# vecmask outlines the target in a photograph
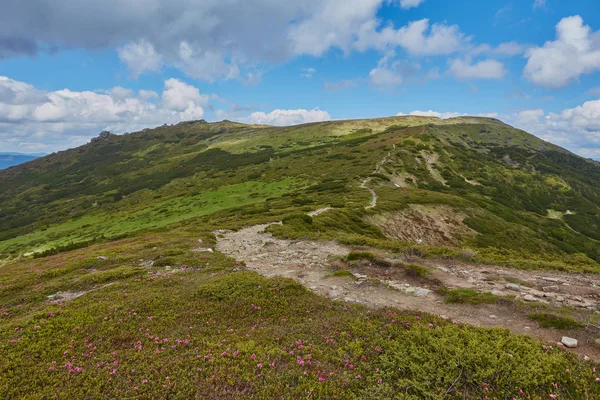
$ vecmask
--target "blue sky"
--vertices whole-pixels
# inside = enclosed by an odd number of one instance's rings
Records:
[[[283,125],[331,119],[362,118],[418,113],[445,118],[463,114],[494,116],[587,157],[600,158],[600,19],[593,0],[446,1],[438,0],[218,0],[138,0],[129,2],[88,0],[29,0],[2,8],[7,11],[0,15],[0,151],[31,153],[56,151],[83,144],[104,129],[119,133],[190,119],[232,120]]]

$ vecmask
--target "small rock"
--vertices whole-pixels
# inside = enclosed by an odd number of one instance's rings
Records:
[[[443,272],[449,273],[447,272],[449,272],[448,268],[440,266],[438,266],[437,269]]]
[[[543,277],[540,279],[550,282],[559,283],[560,281],[560,279],[558,278],[547,277]]]
[[[421,288],[417,288],[415,291],[415,295],[419,297],[423,297],[428,295],[431,291],[427,289]]]
[[[565,347],[563,343],[561,342],[557,342],[556,346],[557,344],[557,346],[563,348],[561,347]]]
[[[595,339],[595,343],[596,345],[600,345],[600,339]]]
[[[199,244],[200,243],[203,243],[203,240],[202,239],[198,239]]]
[[[368,276],[363,274],[357,273],[353,273],[354,277],[359,280],[365,280],[369,277]]]
[[[547,292],[556,292],[560,290],[560,287],[557,285],[550,285],[552,286],[548,286],[542,287],[542,291]]]
[[[524,300],[530,302],[534,302],[538,300],[532,295],[528,294],[523,297]]]
[[[99,256],[98,255],[97,260],[102,261],[104,261],[108,260],[108,257],[104,256]]]
[[[415,292],[415,288],[411,287],[409,287],[405,289],[405,292],[408,293],[413,293]]]
[[[498,318],[497,317],[496,315],[489,315],[489,318],[494,319]]]
[[[591,359],[586,355],[584,355],[584,361],[588,361]]]
[[[557,296],[556,299],[556,301],[560,302],[564,302],[565,300],[566,299],[562,296]]]
[[[490,293],[495,296],[501,296],[502,294],[502,292],[496,290],[492,290]]]
[[[447,320],[450,318],[446,315],[440,315],[440,319],[441,318],[445,320]]]
[[[512,283],[508,283],[504,286],[508,289],[517,291],[520,290],[520,285]]]
[[[561,340],[561,343],[565,346],[569,348],[576,348],[578,344],[578,341],[575,339],[564,336],[563,336]]]
[[[170,266],[165,266],[165,270],[170,271],[168,270],[172,270],[172,267]]]
[[[525,325],[524,330],[527,330],[528,331],[532,329],[528,326],[526,326]]]

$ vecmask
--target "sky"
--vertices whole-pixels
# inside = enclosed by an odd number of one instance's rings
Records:
[[[600,159],[600,17],[595,0],[213,0],[20,0],[0,0],[0,123],[0,152],[51,153],[84,144],[104,130],[119,133],[202,118],[212,122],[226,119],[249,123],[285,125],[328,120],[418,114],[448,118],[460,115],[492,116],[586,157]]]

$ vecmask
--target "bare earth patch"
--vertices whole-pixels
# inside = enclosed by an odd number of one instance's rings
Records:
[[[385,235],[392,239],[406,241],[413,241],[438,246],[457,245],[461,237],[476,235],[475,231],[466,226],[463,222],[467,215],[448,206],[442,205],[421,205],[411,204],[408,209],[397,212],[384,213],[366,218],[368,222],[380,228]]]

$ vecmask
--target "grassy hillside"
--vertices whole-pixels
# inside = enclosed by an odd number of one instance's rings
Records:
[[[223,217],[210,220],[205,217],[197,223],[165,233],[142,236],[0,267],[0,347],[3,356],[0,365],[0,394],[3,399],[92,398],[188,399],[192,398],[237,399],[241,398],[398,399],[513,399],[547,399],[551,394],[573,399],[598,398],[600,393],[596,363],[579,361],[574,354],[527,337],[510,334],[508,330],[476,328],[418,312],[399,311],[392,308],[376,310],[319,297],[293,281],[281,278],[267,279],[243,270],[243,266],[217,252],[193,252],[200,238],[203,246],[212,247],[216,239],[210,231],[210,223],[235,227],[235,222]]]
[[[382,119],[326,122],[283,128],[244,125],[225,121],[218,123],[192,122],[120,136],[102,137],[88,145],[48,156],[0,173],[0,253],[5,260],[21,254],[46,253],[159,229],[221,210],[236,213],[234,208],[256,203],[263,217],[282,217],[301,208],[308,210],[326,206],[336,207],[341,218],[352,218],[356,224],[333,224],[334,216],[317,227],[285,226],[277,230],[278,235],[325,237],[395,249],[416,248],[423,253],[470,254],[479,261],[499,262],[520,266],[596,270],[600,259],[600,186],[600,164],[577,156],[493,119],[464,117],[446,120],[424,117],[397,117]],[[379,197],[378,207],[365,211],[371,195],[367,189],[372,189]],[[445,215],[441,224],[429,224],[441,212]],[[419,227],[409,235],[397,226]]]
[[[352,246],[377,248],[413,257],[501,264],[521,268],[600,272],[600,166],[493,119],[467,117],[445,120],[423,117],[397,117],[383,119],[328,122],[281,128],[231,123],[192,122],[120,136],[105,135],[85,146],[41,158],[0,173],[0,398],[21,398],[301,398],[495,399],[600,398],[597,364],[525,336],[512,335],[508,330],[477,328],[430,315],[388,308],[377,310],[317,296],[290,279],[266,279],[214,249],[216,231],[283,220],[267,229],[280,238],[333,239]],[[327,207],[331,210],[310,218],[305,213]]]

